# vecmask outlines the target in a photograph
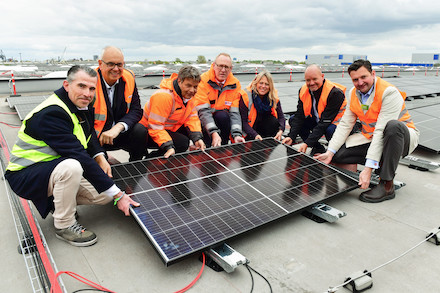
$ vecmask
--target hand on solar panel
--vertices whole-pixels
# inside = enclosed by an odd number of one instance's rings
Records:
[[[171,156],[175,154],[175,150],[176,149],[172,148],[168,150],[167,150],[165,154],[164,155],[165,158],[169,158]]]
[[[283,139],[282,142],[283,144],[292,145],[293,141],[292,138],[288,137],[287,137]]]
[[[369,187],[371,178],[372,170],[372,168],[366,167],[360,172],[359,177],[359,185],[361,189],[366,189]]]
[[[204,150],[206,147],[206,146],[203,140],[201,139],[197,141],[194,144],[196,148],[196,149],[200,150]]]
[[[236,143],[244,143],[245,141],[245,139],[241,136],[238,136],[234,137],[235,144]]]
[[[220,135],[216,132],[214,132],[213,134],[212,132],[211,139],[212,139],[211,146],[213,147],[217,147],[221,145],[221,139]]]
[[[305,143],[301,143],[298,148],[298,151],[304,153],[306,152],[308,145]]]
[[[326,164],[329,164],[331,161],[334,155],[331,151],[327,150],[325,153],[319,154],[314,156],[314,159],[318,160]]]
[[[119,200],[117,201],[117,205],[118,209],[122,211],[125,215],[125,216],[129,216],[130,215],[129,210],[130,206],[132,205],[136,207],[140,206],[140,204],[131,199],[131,197],[124,193],[123,197]],[[118,198],[121,194],[122,193],[118,193]]]
[[[258,140],[262,140],[262,139],[261,135],[258,135],[254,137],[256,138],[254,139]]]
[[[279,140],[283,139],[282,138],[283,131],[281,130],[280,129],[274,137],[274,139]]]

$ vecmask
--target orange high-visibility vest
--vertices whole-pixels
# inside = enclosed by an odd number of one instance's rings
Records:
[[[196,98],[196,104],[199,105],[209,103],[212,111],[227,110],[229,111],[231,107],[235,107],[238,109],[239,105],[240,95],[241,86],[239,80],[232,75],[232,73],[229,74],[221,91],[213,88],[216,87],[215,79],[215,73],[213,67],[214,66],[212,63],[210,70],[206,72],[201,75],[201,81],[199,84],[198,93],[195,98]],[[201,93],[206,93],[206,96],[199,94]]]
[[[101,83],[101,78],[99,72],[97,73],[98,80],[96,90],[96,97],[93,105],[95,109],[95,119],[94,126],[97,136],[99,137],[105,125],[107,118],[107,105],[105,99],[105,97]],[[124,68],[122,76],[122,79],[125,83],[125,88],[124,93],[125,101],[127,104],[127,113],[129,111],[135,86],[135,80],[134,73]],[[99,71],[97,67],[96,71]]]
[[[254,124],[257,116],[257,111],[253,103],[252,96],[252,92],[249,87],[245,89],[247,90],[246,91],[242,91],[242,96],[244,104],[248,107],[248,123],[252,128]],[[271,115],[275,117],[276,118],[278,118],[277,112],[275,108],[279,101],[278,94],[277,96],[277,92],[275,89],[274,94],[276,99],[272,108],[271,109]]]
[[[362,125],[362,133],[366,138],[371,139],[373,135],[378,117],[381,109],[383,93],[389,87],[393,85],[384,80],[379,77],[377,77],[375,88],[375,94],[374,99],[367,112],[365,113],[357,96],[355,88],[352,91],[350,105],[350,109],[359,119]],[[406,107],[404,102],[401,111],[399,115],[398,120],[406,124],[406,126],[415,129],[415,126]],[[400,92],[404,100],[406,97],[406,93]]]
[[[336,87],[342,90],[345,95],[346,88],[345,86],[332,82],[328,80],[325,80],[320,97],[317,108],[319,119],[327,104],[327,100],[330,93],[333,88]],[[311,117],[312,102],[312,98],[309,90],[306,84],[301,87],[299,97],[303,104],[303,108],[305,117]],[[345,98],[342,104],[338,113],[331,123],[337,125],[342,117],[345,111],[347,102]]]
[[[180,96],[174,91],[173,82],[178,77],[177,73],[173,73],[169,79],[163,79],[159,87],[161,88],[154,93],[144,107],[143,116],[139,123],[140,123],[146,127],[151,138],[160,146],[164,143],[172,139],[166,130],[175,132],[183,125],[187,126],[191,132],[201,132],[201,126],[195,106],[195,101],[193,97],[185,106]]]

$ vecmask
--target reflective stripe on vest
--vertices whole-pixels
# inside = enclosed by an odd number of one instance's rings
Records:
[[[18,138],[16,143],[13,147],[11,153],[10,161],[6,170],[17,171],[39,162],[51,161],[61,156],[43,141],[35,139],[25,133],[26,125],[27,121],[36,113],[47,107],[54,105],[59,106],[68,113],[74,126],[73,133],[78,139],[85,149],[87,149],[87,144],[90,137],[86,138],[83,130],[76,115],[70,112],[70,111],[66,104],[57,96],[54,94],[48,98],[31,111],[26,117],[18,133]]]
[[[358,97],[357,98],[356,91],[357,90],[353,89],[350,100],[350,109],[359,119],[361,123],[362,127],[362,133],[366,138],[371,139],[373,135],[382,104],[382,100],[384,91],[391,86],[396,87],[384,80],[377,76],[375,87],[375,95],[372,103],[369,107],[368,111],[365,114]],[[407,109],[404,102],[398,117],[398,120],[406,124],[407,127],[415,129],[415,126]],[[407,94],[399,91],[404,100]]]
[[[93,105],[95,109],[95,119],[94,126],[97,136],[99,137],[105,125],[107,118],[107,105],[105,100],[105,96],[103,90],[107,90],[102,88],[100,75],[98,72],[98,79],[96,91],[96,97]],[[127,69],[124,68],[122,78],[125,83],[124,95],[127,106],[127,114],[130,108],[132,100],[132,95],[134,91],[135,83],[135,78],[133,73]],[[98,71],[98,68],[95,69]]]
[[[334,87],[339,88],[345,95],[346,87],[337,83],[332,82],[328,80],[325,80],[317,107],[318,115],[321,119],[321,115],[327,105],[327,100],[329,95],[331,91]],[[303,104],[303,108],[305,117],[311,117],[312,99],[310,92],[306,84],[301,87],[299,96]],[[337,125],[342,117],[345,111],[347,102],[345,98],[335,118],[333,119],[332,124]]]

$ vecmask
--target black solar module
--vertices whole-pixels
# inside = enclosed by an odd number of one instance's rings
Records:
[[[166,159],[160,158],[122,164],[113,166],[113,174],[115,183],[142,204],[130,210],[167,266],[193,253],[204,250],[237,235],[255,228],[344,192],[357,188],[357,182],[334,169],[327,166],[272,139],[266,139],[262,141],[254,141],[176,155]]]
[[[440,153],[440,127],[439,129],[440,121],[440,104],[428,106],[410,110],[409,111],[417,129],[420,131],[419,146],[428,150]]]

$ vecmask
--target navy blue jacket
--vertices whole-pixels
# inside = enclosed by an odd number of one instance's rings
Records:
[[[63,87],[54,92],[68,107],[73,114],[77,115],[86,136],[91,135],[87,150],[83,147],[78,139],[73,133],[73,123],[68,113],[60,107],[55,105],[47,107],[36,113],[27,121],[25,133],[36,139],[44,141],[47,144],[61,156],[60,158],[47,162],[36,163],[19,171],[6,171],[5,176],[14,192],[21,197],[32,200],[44,219],[53,207],[52,197],[48,197],[47,191],[49,179],[52,172],[58,163],[65,159],[70,158],[79,161],[84,171],[83,175],[95,188],[100,193],[108,189],[113,185],[113,181],[103,171],[92,157],[96,154],[103,151],[99,143],[94,130],[94,108],[89,106],[89,110],[79,110],[70,100]]]

